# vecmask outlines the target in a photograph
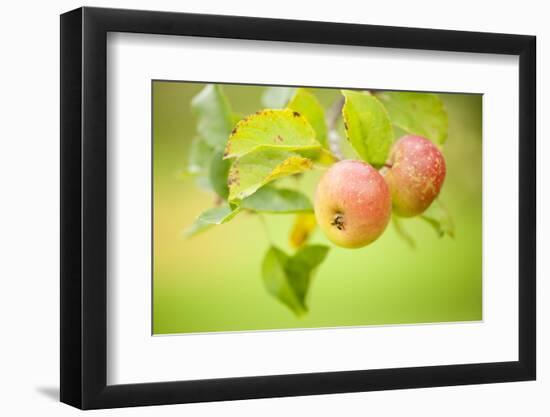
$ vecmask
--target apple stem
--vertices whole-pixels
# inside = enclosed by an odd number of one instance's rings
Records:
[[[338,230],[344,230],[344,217],[341,213],[337,213],[334,217],[332,223],[331,221],[331,225],[335,226]]]

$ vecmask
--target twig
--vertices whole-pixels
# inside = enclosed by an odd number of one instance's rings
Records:
[[[336,129],[337,122],[341,116],[342,109],[344,104],[344,97],[340,97],[339,99],[334,102],[332,106],[328,110],[326,118],[328,130],[328,142],[330,150],[338,159],[343,159],[344,157],[340,147],[340,142],[341,138],[339,134]]]
[[[333,131],[336,127],[336,123],[341,115],[341,113],[344,103],[344,97],[339,97],[332,105],[329,109],[326,116],[328,129]]]

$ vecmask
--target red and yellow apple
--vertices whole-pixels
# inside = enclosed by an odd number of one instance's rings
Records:
[[[391,214],[391,198],[389,189],[384,179],[378,171],[368,164],[360,161],[352,160],[345,160],[332,165],[321,178],[317,186],[314,205],[316,219],[322,231],[336,245],[347,248],[357,248],[365,246],[375,241],[384,231],[389,221]]]
[[[412,217],[423,213],[440,193],[446,174],[446,167],[445,160],[440,150],[430,141],[420,136],[406,135],[400,139],[394,144],[390,153],[389,163],[390,167],[384,175],[391,192],[393,211],[398,215],[404,217]]]

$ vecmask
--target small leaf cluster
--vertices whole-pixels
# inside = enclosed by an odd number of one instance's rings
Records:
[[[324,168],[339,160],[342,142],[346,140],[356,157],[379,169],[384,167],[397,134],[404,132],[422,136],[442,147],[447,137],[447,114],[437,94],[379,91],[342,90],[340,98],[326,111],[312,91],[304,88],[267,87],[262,97],[262,107],[257,112],[243,117],[233,111],[220,85],[208,85],[192,99],[192,108],[196,117],[196,135],[191,145],[186,171],[200,188],[212,192],[215,197],[213,207],[206,209],[184,232],[184,237],[191,237],[216,225],[226,224],[242,212],[252,213],[260,216],[264,213],[294,215],[295,219],[289,234],[289,242],[294,253],[288,253],[273,244],[269,247],[262,262],[261,273],[267,292],[284,304],[297,316],[303,316],[308,310],[307,298],[314,272],[326,258],[329,251],[329,246],[308,243],[316,228],[312,202],[305,194],[297,190],[279,186],[280,179],[291,176],[298,178],[305,172],[318,168]],[[420,217],[433,227],[439,236],[454,235],[453,224],[442,203],[437,201]],[[394,224],[399,235],[411,245],[415,245],[413,238],[405,230],[396,217]]]

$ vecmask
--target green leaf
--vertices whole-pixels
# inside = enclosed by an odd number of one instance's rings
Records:
[[[205,211],[199,215],[193,224],[183,231],[182,235],[184,238],[188,238],[204,232],[213,226],[223,224],[233,219],[240,211],[240,207],[234,207],[226,204],[221,206],[212,208]]]
[[[202,138],[197,136],[192,140],[189,153],[187,164],[187,172],[191,174],[198,174],[205,173],[207,170],[212,156],[213,150]]]
[[[268,185],[259,189],[253,194],[242,201],[240,207],[258,212],[273,213],[286,213],[309,212],[313,210],[312,204],[308,197],[297,191],[289,189],[276,188]]]
[[[307,158],[313,160],[317,164],[321,166],[328,167],[335,163],[339,160],[331,151],[327,149],[321,148],[322,149],[312,150],[298,151],[300,155]]]
[[[448,211],[441,201],[437,198],[431,205],[420,217],[422,219],[432,226],[436,232],[439,237],[444,237],[442,236],[448,235],[453,238],[455,237],[455,230],[454,223]]]
[[[200,214],[197,220],[203,223],[208,224],[222,224],[228,222],[236,216],[240,210],[240,208],[234,208],[228,205],[221,205],[223,206],[211,208]]]
[[[315,96],[307,90],[303,88],[298,88],[288,104],[287,107],[300,113],[306,118],[316,132],[316,139],[323,147],[328,149],[327,132],[324,109],[323,108]]]
[[[327,246],[317,245],[313,245],[304,247],[293,256],[289,256],[281,250],[272,246],[265,255],[262,267],[262,275],[264,283],[268,292],[292,310],[298,316],[303,316],[308,310],[306,300],[310,286],[313,273],[316,268],[325,259],[329,249]]]
[[[228,137],[234,125],[233,118],[228,102],[219,85],[213,85],[209,84],[198,94],[192,99],[191,106],[198,118],[197,125],[198,134],[213,148],[220,150],[224,148]]]
[[[410,249],[415,249],[416,247],[416,243],[414,239],[411,234],[406,231],[403,227],[401,220],[398,216],[394,215],[392,217],[393,224],[398,235],[401,238],[412,248]]]
[[[227,183],[228,175],[231,164],[231,161],[223,159],[223,151],[217,151],[212,157],[209,170],[209,180],[212,187],[215,192],[223,199],[227,199],[229,193],[229,189]]]
[[[305,314],[307,312],[307,308],[304,303],[301,303],[290,283],[285,267],[289,259],[288,255],[281,250],[275,247],[270,247],[264,258],[262,265],[262,277],[266,288],[269,293],[286,305],[298,316]]]
[[[389,116],[381,102],[375,97],[366,92],[344,90],[342,93],[346,99],[342,110],[346,135],[352,146],[361,158],[375,167],[380,167],[386,162],[393,140],[393,132]]]
[[[294,94],[296,89],[292,87],[267,87],[264,92],[262,96],[262,103],[264,107],[274,109],[281,109],[286,108],[287,104]]]
[[[229,194],[228,201],[241,200],[251,195],[261,187],[275,179],[309,170],[313,167],[313,162],[309,159],[303,157],[297,153],[293,152],[285,152],[275,149],[265,149],[250,153],[236,160],[232,165],[230,169],[228,178]]]
[[[182,233],[182,237],[186,239],[197,235],[207,230],[213,226],[213,224],[204,222],[198,219],[195,222],[185,229]]]
[[[428,93],[402,92],[395,92],[386,91],[375,94],[384,104],[389,114],[393,124],[408,133],[418,135],[426,138],[437,144],[443,144],[447,138],[448,128],[448,117],[442,101],[436,94]]]
[[[192,176],[198,187],[207,190],[211,190],[211,185],[209,179],[209,170],[213,153],[214,151],[203,138],[197,136],[192,141],[188,157],[185,173]]]
[[[315,138],[315,132],[307,120],[298,112],[288,109],[282,110],[264,110],[256,113],[238,122],[230,135],[223,158],[241,157],[247,154],[258,150],[273,149],[290,151],[299,150],[314,150],[322,148]]]

